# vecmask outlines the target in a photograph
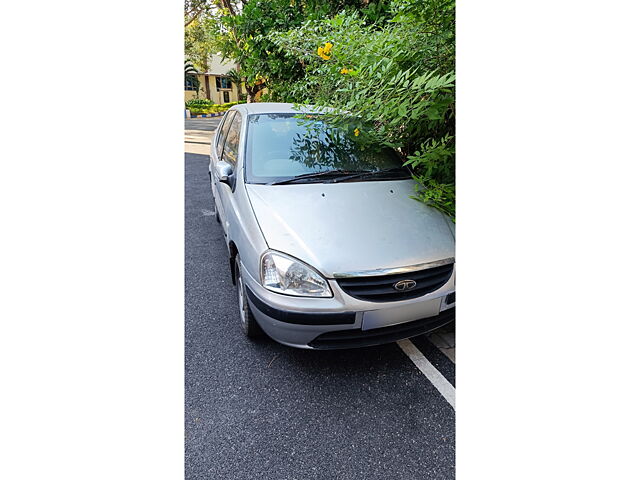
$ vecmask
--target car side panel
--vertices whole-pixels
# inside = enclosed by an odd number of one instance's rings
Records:
[[[257,221],[244,184],[244,161],[245,141],[247,125],[246,123],[247,117],[242,115],[242,125],[240,135],[238,161],[234,172],[235,180],[235,187],[233,191],[226,185],[221,186],[225,188],[224,205],[226,220],[225,229],[227,233],[227,241],[229,246],[233,241],[238,251],[244,268],[255,278],[259,278],[259,260],[263,252],[268,248]]]

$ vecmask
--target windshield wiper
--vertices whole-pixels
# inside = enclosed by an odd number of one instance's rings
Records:
[[[408,170],[404,168],[400,167],[393,168],[375,171],[356,172],[353,175],[349,175],[337,178],[332,181],[332,183],[342,182],[356,179],[371,178],[388,177],[400,179],[406,178],[410,178],[410,174]],[[405,174],[400,176],[399,177],[399,173]]]
[[[277,181],[271,182],[266,185],[278,185],[291,183],[295,183],[299,181],[303,182],[307,179],[311,179],[335,176],[339,177],[344,176],[350,177],[356,175],[364,174],[370,172],[347,170],[336,169],[326,171],[309,173],[305,174],[298,175],[288,179]]]

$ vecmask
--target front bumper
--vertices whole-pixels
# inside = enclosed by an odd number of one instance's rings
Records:
[[[455,320],[455,302],[447,303],[455,289],[455,273],[445,285],[436,291],[416,299],[381,303],[358,300],[342,292],[336,281],[329,279],[334,298],[312,298],[287,296],[272,292],[264,288],[243,269],[243,277],[252,313],[264,331],[272,338],[280,343],[293,347],[311,349],[333,349],[362,347],[382,344],[423,334]]]

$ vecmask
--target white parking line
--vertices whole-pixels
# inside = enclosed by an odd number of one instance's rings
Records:
[[[427,359],[409,339],[405,339],[396,342],[403,351],[412,361],[418,368],[428,379],[455,410],[455,389],[446,379]]]

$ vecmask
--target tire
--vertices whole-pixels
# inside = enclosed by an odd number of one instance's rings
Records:
[[[235,268],[236,288],[240,317],[240,321],[241,327],[246,336],[250,338],[255,338],[263,336],[263,332],[252,313],[248,301],[245,286],[241,274],[241,265],[239,256],[236,254],[235,261]]]

